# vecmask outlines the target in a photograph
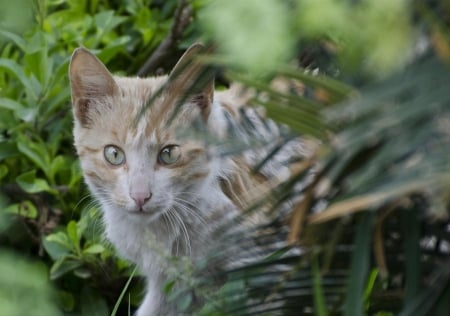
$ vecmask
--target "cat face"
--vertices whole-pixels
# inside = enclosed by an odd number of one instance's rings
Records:
[[[192,93],[186,93],[187,89],[192,89],[191,78],[196,72],[189,59],[201,48],[194,46],[182,57],[172,73],[178,73],[176,77],[161,77],[144,79],[113,77],[96,57],[84,49],[78,49],[73,55],[70,67],[70,74],[75,125],[74,134],[76,148],[81,161],[84,177],[91,190],[104,206],[120,211],[137,220],[153,220],[172,208],[185,208],[186,202],[192,203],[210,177],[211,165],[207,149],[201,137],[197,137],[193,126],[201,125],[207,119],[212,100],[213,82]],[[150,102],[149,109],[142,110]]]

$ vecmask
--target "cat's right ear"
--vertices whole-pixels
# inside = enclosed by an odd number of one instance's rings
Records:
[[[84,126],[88,126],[90,121],[89,116],[89,110],[95,100],[102,97],[114,95],[118,89],[116,82],[111,74],[99,59],[85,48],[80,47],[75,50],[72,56],[69,68],[69,76],[70,80],[73,106],[75,115],[79,122]]]
[[[170,92],[188,99],[200,108],[203,117],[206,121],[210,112],[214,96],[214,69],[211,67],[198,61],[198,57],[210,51],[206,47],[199,43],[192,44],[181,57],[169,75],[169,90]]]

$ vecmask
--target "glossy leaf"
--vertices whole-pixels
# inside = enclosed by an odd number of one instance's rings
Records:
[[[45,179],[37,178],[36,175],[36,171],[35,170],[19,175],[16,180],[18,185],[26,192],[30,193],[47,192],[55,194],[58,193],[50,187],[48,183]]]

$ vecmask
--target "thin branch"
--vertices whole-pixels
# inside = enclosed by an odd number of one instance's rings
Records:
[[[138,72],[138,76],[144,76],[156,70],[163,60],[168,56],[170,52],[176,49],[178,40],[181,38],[183,32],[191,20],[192,14],[192,8],[187,0],[179,0],[178,5],[175,11],[174,16],[174,20],[171,29],[169,33],[143,65]]]

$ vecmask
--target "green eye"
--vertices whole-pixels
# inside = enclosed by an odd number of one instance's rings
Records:
[[[123,151],[123,150],[116,146],[112,145],[106,145],[104,149],[104,156],[106,160],[107,161],[111,164],[115,166],[117,166],[121,165],[125,163],[125,155]]]
[[[165,147],[160,151],[158,160],[160,164],[166,165],[170,165],[175,163],[176,162],[177,162],[181,155],[181,151],[178,145],[170,145]]]

